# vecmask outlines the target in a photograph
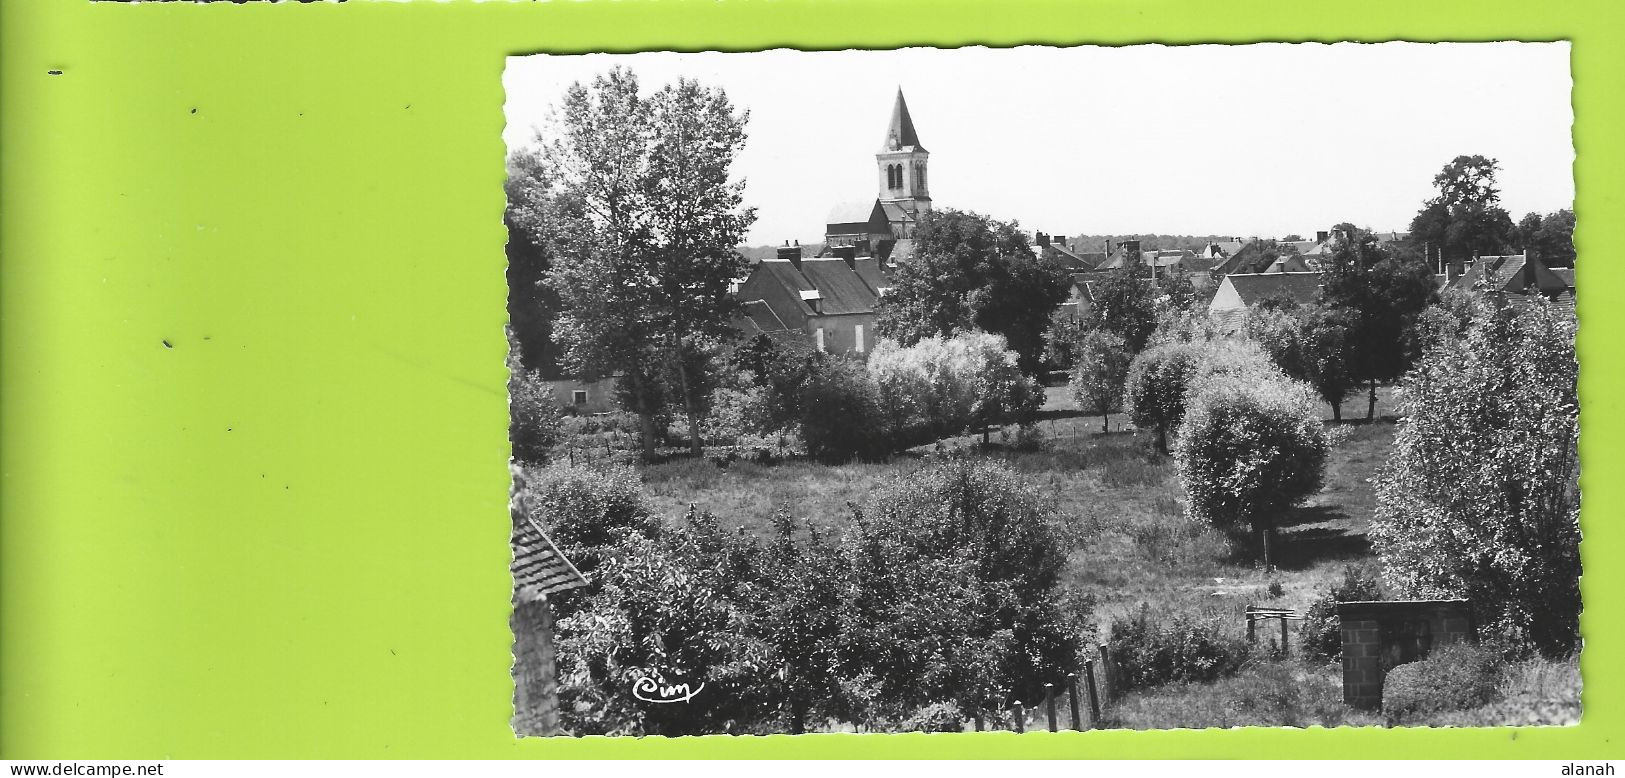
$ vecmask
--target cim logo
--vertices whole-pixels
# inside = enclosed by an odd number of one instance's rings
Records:
[[[633,696],[642,701],[659,704],[686,702],[693,699],[706,685],[702,682],[697,688],[688,683],[668,684],[660,673],[656,673],[651,677],[647,676],[636,679],[632,685]]]

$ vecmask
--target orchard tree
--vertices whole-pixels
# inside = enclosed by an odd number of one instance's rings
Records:
[[[1164,454],[1169,453],[1168,432],[1178,427],[1184,415],[1187,394],[1191,384],[1198,374],[1204,357],[1204,347],[1200,344],[1185,342],[1170,342],[1150,347],[1132,360],[1126,380],[1124,405],[1138,427],[1157,430],[1157,449]]]
[[[1577,368],[1573,318],[1539,299],[1515,309],[1476,303],[1463,338],[1444,340],[1430,349],[1406,379],[1401,401],[1403,418],[1390,458],[1378,478],[1378,508],[1370,532],[1388,584],[1403,598],[1466,597],[1472,601],[1484,632],[1518,637],[1549,655],[1563,655],[1577,647],[1580,600]]]
[[[1264,568],[1271,566],[1273,538],[1280,517],[1320,489],[1330,448],[1329,436],[1314,408],[1309,389],[1269,369],[1240,374],[1210,374],[1200,381],[1189,402],[1175,447],[1175,464],[1187,496],[1186,511],[1192,518],[1235,533],[1250,531],[1257,537]]]
[[[1102,330],[1093,330],[1084,334],[1077,344],[1076,360],[1072,376],[1072,392],[1080,408],[1085,408],[1100,414],[1103,422],[1102,431],[1109,432],[1109,414],[1122,403],[1125,383],[1133,357],[1129,352],[1123,338],[1114,333]]]
[[[1003,222],[976,213],[945,209],[924,214],[915,229],[915,259],[899,266],[891,290],[877,303],[877,329],[881,337],[893,339],[906,346],[932,336],[947,338],[961,331],[980,330],[1003,336],[1009,348],[1017,353],[1022,371],[1032,374],[1040,370],[1045,350],[1044,334],[1049,327],[1051,313],[1066,297],[1070,279],[1066,268],[1056,256],[1035,256],[1016,222]]]
[[[1350,334],[1352,317],[1348,310],[1313,304],[1289,310],[1256,310],[1249,312],[1246,327],[1247,334],[1287,376],[1307,383],[1332,410],[1334,420],[1341,421],[1341,403],[1353,392],[1355,385],[1350,366]]]
[[[1394,381],[1410,367],[1413,351],[1409,346],[1414,323],[1423,310],[1437,299],[1437,286],[1429,267],[1421,259],[1390,255],[1371,234],[1346,223],[1338,226],[1339,239],[1333,244],[1318,301],[1339,315],[1346,347],[1343,368],[1351,381],[1368,385],[1368,421],[1375,417],[1377,383]]]
[[[572,84],[561,104],[558,127],[543,136],[549,169],[555,175],[560,195],[578,204],[580,218],[555,224],[559,258],[547,278],[559,296],[562,310],[553,335],[563,348],[566,366],[585,375],[621,374],[629,406],[639,416],[645,457],[654,455],[654,419],[665,397],[675,397],[687,414],[692,450],[700,451],[703,378],[693,373],[707,344],[731,337],[731,323],[738,304],[728,292],[731,280],[744,274],[747,262],[734,251],[754,217],[754,209],[742,206],[743,181],[730,180],[730,168],[745,144],[746,112],[735,112],[725,93],[684,78],[646,97],[632,72],[617,67],[588,84]]]

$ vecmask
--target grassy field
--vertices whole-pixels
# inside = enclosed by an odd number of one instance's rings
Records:
[[[1395,428],[1392,419],[1338,424],[1338,439],[1322,491],[1283,521],[1276,547],[1278,570],[1267,574],[1258,567],[1250,546],[1234,547],[1222,534],[1184,519],[1181,489],[1170,459],[1155,452],[1150,434],[1133,430],[1126,416],[1113,415],[1111,433],[1100,433],[1100,418],[1082,416],[1063,387],[1051,388],[1038,427],[1045,443],[1037,450],[1017,450],[1007,444],[1015,430],[996,432],[986,452],[1025,474],[1075,527],[1081,540],[1069,559],[1068,582],[1097,597],[1097,623],[1102,632],[1113,618],[1146,602],[1154,609],[1180,608],[1234,616],[1237,631],[1244,629],[1240,614],[1250,604],[1303,609],[1350,564],[1370,565],[1366,532],[1375,501],[1371,480],[1387,454]],[[644,468],[645,489],[662,514],[676,519],[692,505],[716,514],[724,524],[764,532],[773,511],[783,507],[824,527],[839,529],[880,481],[918,469],[935,449],[967,449],[980,437],[963,437],[907,452],[886,463],[859,463],[837,466],[794,460],[767,465],[740,461],[722,468],[707,460],[677,459]],[[1390,403],[1384,389],[1378,411]],[[1271,584],[1278,584],[1279,597],[1270,596]],[[1363,419],[1363,397],[1357,407]]]

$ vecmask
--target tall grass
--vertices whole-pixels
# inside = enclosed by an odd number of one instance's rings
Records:
[[[1168,686],[1122,699],[1107,712],[1107,725],[1135,729],[1226,728],[1249,726],[1287,727],[1380,725],[1380,718],[1344,706],[1340,674],[1335,669],[1289,661],[1257,663],[1231,677],[1212,682]]]

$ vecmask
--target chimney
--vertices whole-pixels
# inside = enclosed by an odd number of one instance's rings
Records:
[[[1325,230],[1320,230],[1316,232],[1317,237],[1316,239],[1318,243],[1322,243],[1326,242],[1329,236],[1329,232]]]
[[[1035,234],[1035,242],[1037,246],[1041,248],[1048,247],[1050,244],[1050,236],[1038,230]]]
[[[1109,238],[1104,241],[1104,253],[1109,257],[1111,254],[1113,249],[1112,242]]]
[[[778,249],[778,258],[782,260],[788,260],[798,271],[801,267],[802,255],[802,250],[799,246],[799,240],[795,247],[789,246],[789,241],[786,241],[784,246]]]
[[[855,271],[856,247],[852,246],[836,247],[833,251],[834,254],[845,262],[850,269]]]
[[[1526,293],[1539,292],[1536,270],[1533,259],[1529,255],[1527,250],[1524,251],[1524,262],[1522,267],[1523,287]]]
[[[1064,247],[1066,243],[1065,236],[1061,235],[1055,235],[1051,237],[1052,243],[1060,245]]]

